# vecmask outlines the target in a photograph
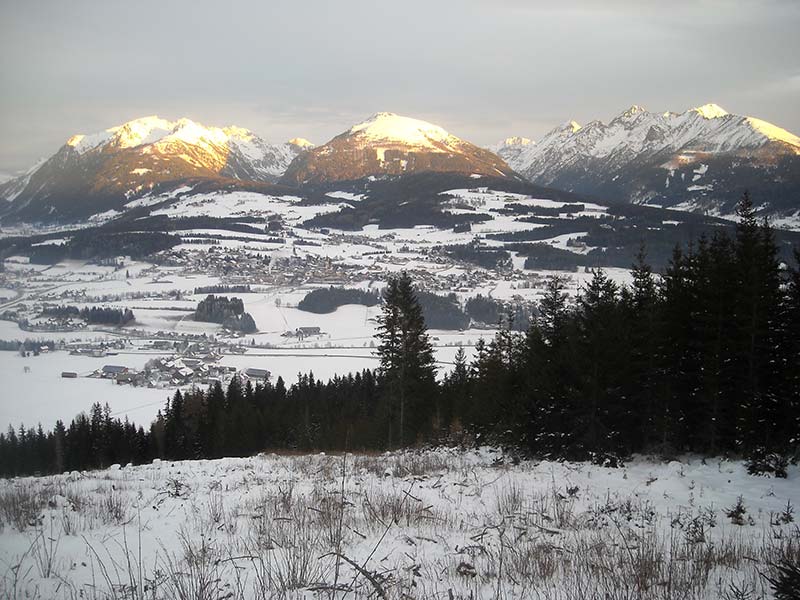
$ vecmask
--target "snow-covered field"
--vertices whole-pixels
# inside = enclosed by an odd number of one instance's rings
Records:
[[[46,431],[51,430],[59,418],[67,424],[80,412],[88,412],[93,403],[109,404],[112,414],[122,419],[127,416],[131,421],[147,427],[171,394],[171,390],[117,385],[111,380],[89,378],[85,376],[105,365],[123,362],[133,368],[140,368],[154,356],[145,354],[132,354],[121,357],[94,358],[83,356],[75,356],[63,352],[24,358],[13,352],[0,352],[0,380],[2,384],[0,391],[0,425],[4,428],[10,424],[17,428],[22,422],[27,427],[36,427],[40,422]],[[72,371],[80,376],[75,379],[61,378],[62,371]]]
[[[272,598],[500,598],[597,599],[670,598],[771,598],[769,585],[763,576],[782,552],[797,552],[800,535],[791,508],[800,494],[800,468],[790,467],[788,480],[748,476],[742,463],[718,459],[654,462],[639,458],[616,470],[582,463],[510,462],[494,450],[464,451],[442,449],[379,455],[262,455],[250,458],[151,464],[0,482],[0,594],[5,598],[265,599]],[[739,502],[739,519],[727,515]]]
[[[141,351],[149,341],[190,342],[205,340],[222,356],[221,366],[264,368],[291,384],[302,371],[323,379],[378,366],[373,347],[380,308],[346,305],[327,315],[301,311],[296,306],[311,289],[332,285],[380,291],[389,275],[405,270],[413,273],[421,288],[441,294],[455,293],[462,302],[477,294],[516,304],[539,300],[549,277],[564,276],[569,293],[574,294],[590,275],[586,272],[525,271],[523,256],[514,256],[513,267],[487,270],[446,257],[440,246],[471,243],[476,238],[489,246],[499,242],[485,238],[489,233],[540,228],[503,212],[508,202],[552,209],[562,203],[480,188],[443,191],[456,211],[468,206],[491,217],[469,232],[457,233],[426,226],[384,230],[371,223],[359,231],[309,230],[303,224],[308,218],[363,201],[360,195],[332,191],[329,204],[304,204],[299,198],[239,191],[190,194],[188,188],[171,192],[173,203],[153,213],[179,217],[234,217],[266,219],[280,215],[282,225],[279,232],[254,229],[244,232],[205,228],[179,231],[183,241],[166,259],[151,263],[122,256],[102,264],[69,258],[52,265],[35,265],[25,256],[7,256],[0,274],[0,341],[46,340],[89,343],[121,341],[119,354],[99,359],[71,356],[64,350],[37,357],[20,358],[15,352],[0,352],[0,376],[5,384],[0,393],[0,427],[41,424],[49,430],[58,418],[68,423],[79,411],[88,411],[93,402],[108,403],[113,413],[146,426],[175,388],[134,388],[82,376],[106,364],[138,369],[159,353]],[[231,294],[241,298],[259,331],[238,338],[217,324],[193,321],[192,312],[206,294],[194,294],[196,287],[251,284],[252,292]],[[122,329],[111,326],[54,323],[42,311],[47,304],[90,308],[96,306],[133,310],[136,319]],[[490,339],[495,331],[478,324],[463,331],[431,331],[442,375],[449,369],[459,345],[464,347],[469,357],[478,338]],[[302,327],[319,327],[322,333],[301,339],[285,335]],[[609,269],[610,276],[621,282],[631,278],[625,269]],[[604,206],[585,204],[586,215],[607,214]],[[545,241],[564,250],[569,236],[563,235]],[[72,237],[66,229],[59,237],[42,243],[63,243]],[[62,370],[79,373],[78,379],[61,379]],[[231,344],[247,348],[246,353],[233,354]],[[135,204],[149,203],[152,199],[131,201]],[[172,351],[163,350],[160,356],[172,356]]]

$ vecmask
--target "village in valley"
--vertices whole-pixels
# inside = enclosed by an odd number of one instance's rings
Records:
[[[452,196],[486,209],[494,219],[461,233],[428,226],[400,229],[366,226],[359,233],[307,226],[309,217],[339,209],[345,200],[335,195],[328,204],[298,205],[295,199],[237,192],[187,198],[163,210],[172,217],[214,215],[223,209],[248,221],[245,234],[240,226],[180,230],[180,244],[142,259],[125,256],[84,260],[69,259],[48,263],[17,255],[5,256],[0,277],[0,342],[20,345],[14,358],[5,353],[0,368],[21,390],[27,381],[15,373],[48,378],[45,387],[80,386],[87,410],[96,400],[144,424],[154,416],[168,394],[175,390],[226,384],[234,375],[254,382],[281,378],[290,385],[302,371],[320,378],[377,367],[374,342],[380,305],[342,304],[330,312],[316,313],[297,307],[311,290],[330,288],[361,290],[379,296],[388,278],[402,271],[410,273],[418,289],[449,299],[460,312],[470,298],[486,297],[497,305],[494,317],[470,318],[432,331],[441,375],[448,371],[459,346],[470,354],[479,339],[492,337],[503,315],[522,306],[528,316],[551,277],[562,277],[572,294],[589,275],[583,268],[554,271],[524,268],[525,257],[506,252],[507,259],[482,267],[453,255],[449,246],[475,247],[480,252],[501,246],[490,235],[508,229],[510,220],[503,210],[506,203],[557,206],[553,201],[478,190],[453,190]],[[240,300],[255,325],[247,333],[228,323],[196,320],[197,305],[209,295]],[[46,423],[74,417],[66,410],[35,408],[22,401],[4,405],[2,417],[10,423]],[[48,245],[68,244],[72,233],[53,234],[33,250],[49,251]],[[554,239],[550,242],[565,249],[581,235]],[[626,269],[608,270],[622,282],[629,276]],[[587,214],[603,217],[604,208],[588,206]],[[126,402],[117,402],[122,387],[140,391],[125,391]]]

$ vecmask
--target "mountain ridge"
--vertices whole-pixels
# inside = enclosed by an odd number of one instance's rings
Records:
[[[281,145],[270,144],[249,130],[239,127],[208,127],[186,118],[170,121],[153,116],[135,119],[93,134],[75,134],[68,139],[54,155],[36,165],[23,175],[0,184],[0,197],[10,202],[5,212],[28,219],[83,217],[102,210],[116,209],[127,201],[171,182],[179,183],[189,179],[212,179],[267,183],[276,182],[293,158],[314,145],[300,137]]]
[[[356,124],[324,144],[296,157],[289,166],[280,182],[287,185],[304,185],[335,181],[348,181],[370,176],[397,175],[423,171],[442,172],[460,172],[514,178],[513,170],[496,154],[455,136],[438,126],[424,121],[387,112],[379,112]]]
[[[532,182],[581,193],[620,196],[633,202],[699,210],[731,215],[737,199],[746,187],[767,197],[761,212],[780,214],[800,208],[796,195],[800,188],[800,137],[777,126],[754,117],[733,114],[712,103],[679,112],[654,113],[635,104],[606,123],[596,120],[582,126],[572,121],[554,128],[536,142],[520,143],[511,138],[492,147],[518,172]]]
[[[379,112],[348,128],[319,147],[299,137],[282,144],[270,144],[243,127],[208,127],[185,117],[172,122],[154,115],[132,120],[93,134],[74,134],[52,155],[24,173],[0,184],[0,215],[6,221],[69,221],[103,213],[123,212],[132,200],[203,182],[220,189],[278,184],[298,188],[359,179],[403,176],[419,172],[456,173],[477,177],[522,178],[537,185],[612,202],[627,202],[730,216],[742,192],[748,188],[758,200],[760,214],[794,222],[800,218],[800,137],[758,118],[733,114],[712,103],[681,112],[651,112],[636,104],[606,122],[594,120],[582,126],[571,119],[555,127],[539,140],[513,136],[485,150],[452,134],[436,124],[387,112]]]

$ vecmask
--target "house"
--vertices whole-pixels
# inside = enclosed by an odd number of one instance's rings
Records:
[[[321,327],[310,327],[300,327],[296,329],[296,334],[298,338],[302,340],[303,338],[311,336],[317,336],[321,335]]]
[[[251,379],[263,380],[267,380],[271,375],[269,371],[265,369],[257,368],[247,368],[244,372],[245,376]]]
[[[184,379],[188,379],[194,376],[194,370],[186,366],[179,368],[173,372],[173,376]]]
[[[116,378],[117,375],[124,373],[128,371],[127,367],[116,365],[104,365],[101,370],[101,376],[104,378]]]
[[[66,371],[65,371],[61,373],[61,377],[64,378],[77,378],[78,376],[76,372]]]
[[[115,378],[117,384],[128,384],[137,385],[141,382],[145,382],[143,376],[139,374],[132,371],[127,371],[122,373],[117,374]]]

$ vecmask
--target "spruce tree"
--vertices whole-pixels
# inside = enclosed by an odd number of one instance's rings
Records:
[[[571,334],[574,317],[568,306],[564,279],[554,276],[547,283],[544,296],[539,305],[538,316],[527,332],[526,341],[528,428],[526,444],[533,452],[545,456],[563,457],[574,440],[575,395],[574,390],[576,379],[573,341],[575,336]]]
[[[620,397],[620,385],[626,375],[619,368],[627,362],[623,354],[625,350],[619,339],[620,324],[617,315],[617,286],[600,270],[595,270],[591,280],[578,297],[578,328],[580,352],[576,359],[580,358],[582,366],[580,387],[583,401],[579,410],[577,424],[580,434],[578,445],[574,450],[580,455],[587,453],[602,459],[607,452],[616,452],[620,450],[620,433],[618,428],[624,415],[624,398]]]
[[[737,291],[735,302],[737,340],[735,344],[734,362],[737,366],[739,398],[736,419],[736,443],[739,451],[750,452],[760,447],[775,445],[770,436],[778,410],[778,399],[775,394],[775,387],[778,377],[774,370],[777,363],[775,352],[778,342],[776,336],[777,324],[774,320],[780,315],[781,299],[779,262],[772,232],[767,223],[759,225],[749,193],[745,192],[737,208],[738,223],[736,229]]]
[[[666,454],[685,449],[687,441],[685,411],[686,405],[693,402],[696,396],[697,360],[695,345],[696,333],[691,315],[696,303],[694,261],[692,254],[686,254],[676,245],[671,259],[660,281],[660,295],[662,299],[658,328],[656,409],[655,413],[656,441],[660,451]]]
[[[66,430],[64,424],[60,419],[56,423],[54,431],[54,447],[53,466],[55,474],[64,472],[66,463],[66,450],[65,446],[66,440]]]
[[[644,242],[635,256],[635,261],[631,268],[632,282],[631,294],[626,294],[626,311],[629,318],[625,318],[626,332],[630,346],[630,378],[623,385],[627,399],[627,424],[629,449],[634,447],[640,449],[654,445],[656,437],[655,406],[656,387],[653,375],[655,370],[657,349],[656,344],[659,302],[658,289],[656,279],[648,262]]]
[[[787,273],[786,290],[782,315],[785,325],[782,334],[783,339],[782,343],[781,364],[784,374],[781,385],[782,395],[784,399],[779,430],[779,440],[796,455],[800,446],[800,248],[794,248],[794,263]]]
[[[389,280],[384,296],[384,301],[378,329],[380,366],[380,374],[387,393],[389,426],[388,437],[389,446],[403,446],[426,427],[432,411],[436,390],[434,357],[421,308],[413,289],[411,278],[405,273]]]
[[[735,414],[735,399],[739,391],[733,386],[736,378],[733,370],[732,351],[734,340],[734,299],[736,295],[736,272],[735,253],[731,239],[725,233],[715,234],[709,243],[700,244],[696,259],[696,300],[692,315],[696,333],[695,340],[699,368],[696,399],[686,410],[687,420],[692,429],[689,433],[691,446],[714,454],[731,447]]]

